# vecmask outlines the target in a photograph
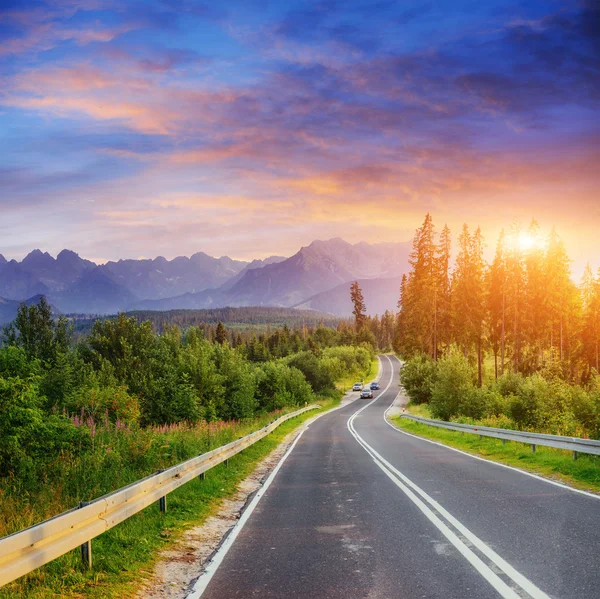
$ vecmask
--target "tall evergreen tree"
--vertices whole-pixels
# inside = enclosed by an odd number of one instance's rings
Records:
[[[511,326],[509,327],[512,344],[512,370],[515,372],[519,371],[520,364],[521,344],[521,324],[523,304],[524,276],[524,271],[523,258],[520,246],[521,228],[516,224],[511,227],[510,234],[508,238],[506,257],[506,299],[507,321],[510,317]]]
[[[598,271],[598,276],[596,279],[588,262],[585,269],[581,286],[582,301],[582,305],[584,313],[584,323],[582,339],[583,343],[584,354],[588,367],[594,368],[597,373],[600,373],[600,268]]]
[[[216,342],[222,345],[223,344],[227,341],[227,332],[222,322],[220,321],[219,321],[216,328],[215,339]]]
[[[543,363],[543,351],[544,343],[547,333],[547,319],[545,283],[545,253],[538,223],[533,219],[526,233],[527,245],[522,251],[524,258],[524,281],[522,315],[522,322],[521,326],[523,337],[528,349],[526,370],[535,371]]]
[[[494,259],[488,274],[488,283],[487,306],[489,318],[489,333],[494,355],[495,371],[495,378],[499,375],[498,358],[500,353],[500,374],[504,373],[506,326],[506,258],[505,233],[503,229],[499,237]]]
[[[351,300],[353,304],[353,313],[355,320],[356,332],[362,330],[366,323],[367,318],[366,315],[366,307],[363,294],[358,282],[356,280],[351,286],[350,293],[351,291]]]
[[[456,340],[466,355],[472,348],[476,351],[478,366],[478,382],[482,385],[483,361],[483,344],[486,309],[485,302],[485,264],[483,258],[483,238],[479,227],[472,236],[466,223],[458,240],[459,247],[453,279],[453,291],[452,298]]]
[[[403,339],[403,346],[408,355],[420,352],[433,356],[434,352],[435,321],[436,307],[436,255],[435,232],[431,215],[427,214],[422,225],[416,232],[413,242],[413,247],[409,261],[411,267],[402,301],[402,307],[404,324]]]
[[[451,343],[452,327],[451,300],[451,283],[450,270],[451,248],[451,233],[449,228],[446,224],[441,233],[437,248],[436,261],[435,306],[434,317],[435,321],[434,326],[434,359],[438,358],[438,346],[441,345],[444,350],[448,349]]]

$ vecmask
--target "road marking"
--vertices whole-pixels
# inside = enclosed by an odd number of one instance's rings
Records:
[[[348,405],[344,404],[322,413],[307,421],[285,454],[257,492],[250,503],[242,513],[240,517],[223,542],[212,557],[207,563],[203,571],[196,581],[191,591],[186,597],[186,599],[200,599],[208,586],[210,582],[248,520],[284,463],[293,450],[303,434],[309,427],[312,424],[321,417],[329,414]]]
[[[551,480],[531,472],[512,466],[473,454],[445,444],[441,442],[436,441],[411,433],[399,428],[389,421],[386,416],[388,412],[393,406],[396,400],[397,396],[383,414],[383,418],[387,425],[397,432],[431,444],[437,445],[446,449],[457,452],[474,459],[478,460],[504,468],[509,469],[524,475],[531,477],[548,484],[559,487],[566,490],[593,498],[597,500],[600,499],[600,495],[572,487],[566,484]]]
[[[456,548],[495,590],[505,599],[519,599],[520,595],[507,584],[484,562],[469,548],[449,526],[451,525],[490,560],[499,569],[531,597],[535,599],[549,599],[547,595],[521,574],[463,525],[438,503],[386,460],[361,437],[354,427],[354,421],[360,413],[372,404],[389,389],[394,378],[394,372],[392,360],[388,357],[392,369],[390,382],[382,394],[352,414],[347,423],[348,429],[357,441],[373,459],[375,463],[407,496],[420,510]],[[444,517],[448,522],[443,521],[440,516]],[[433,507],[438,512],[436,513],[429,506]]]

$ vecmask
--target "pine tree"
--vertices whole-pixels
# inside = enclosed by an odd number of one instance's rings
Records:
[[[219,321],[216,328],[215,339],[216,342],[222,345],[223,344],[227,341],[227,332],[222,322],[220,321]]]
[[[540,366],[543,360],[543,350],[547,329],[547,319],[545,283],[545,254],[539,228],[537,221],[532,220],[527,232],[527,237],[532,241],[531,246],[523,249],[524,261],[524,279],[522,317],[521,327],[524,341],[528,350],[527,370],[534,371]]]
[[[365,326],[367,318],[366,317],[366,307],[362,291],[357,280],[351,286],[350,292],[353,305],[353,314],[355,318],[355,325],[357,333]]]
[[[456,262],[456,267],[453,277],[453,293],[452,297],[453,305],[454,329],[457,333],[456,338],[465,355],[473,348],[475,348],[478,364],[478,380],[481,387],[483,370],[483,348],[484,328],[486,312],[485,299],[485,264],[483,258],[483,238],[479,227],[472,236],[466,223],[459,238],[459,251]]]
[[[512,368],[513,372],[519,371],[520,365],[521,343],[521,323],[523,303],[524,273],[523,257],[520,248],[520,244],[521,228],[515,224],[511,228],[507,246],[506,259],[506,311],[507,323],[511,322],[512,326],[506,328],[511,331],[512,351]]]
[[[407,347],[405,344],[405,335],[407,318],[409,311],[407,293],[407,275],[403,273],[400,288],[400,296],[397,305],[399,310],[396,317],[396,323],[393,347],[395,352],[401,354],[406,354]]]
[[[431,216],[427,214],[422,226],[416,232],[413,241],[413,249],[410,255],[409,263],[411,267],[402,300],[403,321],[403,345],[408,355],[420,352],[433,356],[434,350],[436,303],[436,250],[434,225]]]
[[[497,378],[499,373],[498,364],[498,355],[500,352],[500,373],[504,374],[505,354],[506,322],[506,258],[505,233],[502,229],[498,240],[495,257],[488,275],[488,283],[487,306],[489,317],[489,325],[490,339],[494,353],[495,373],[495,378]]]
[[[595,278],[589,262],[585,269],[581,285],[582,305],[584,316],[584,326],[582,336],[582,340],[584,348],[584,353],[588,367],[593,367],[597,373],[600,372],[600,268],[598,272],[598,279]]]
[[[570,277],[570,262],[563,243],[553,227],[549,237],[546,259],[546,292],[550,334],[550,350],[558,345],[558,355],[561,363],[565,357],[565,335],[567,299],[569,289],[572,284]]]
[[[440,344],[446,351],[449,347],[451,342],[452,328],[450,263],[451,255],[451,233],[449,227],[445,225],[440,236],[436,257],[435,311],[434,360],[438,358],[438,345]]]

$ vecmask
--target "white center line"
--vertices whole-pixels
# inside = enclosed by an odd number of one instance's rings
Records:
[[[441,506],[419,487],[388,462],[359,435],[354,426],[354,421],[360,413],[372,404],[388,390],[394,379],[394,371],[391,359],[386,355],[392,369],[390,381],[385,390],[375,399],[355,412],[347,422],[348,429],[357,441],[371,456],[376,464],[407,496],[420,510],[456,548],[500,595],[507,599],[519,599],[520,595],[507,584],[484,562],[468,547],[450,527],[451,526],[485,555],[500,570],[532,598],[537,599],[550,599],[547,595],[509,564]],[[441,515],[448,522],[443,522]]]

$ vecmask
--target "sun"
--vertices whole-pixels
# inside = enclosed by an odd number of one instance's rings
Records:
[[[541,235],[532,233],[527,231],[513,231],[505,240],[505,247],[510,250],[522,254],[527,254],[538,250],[542,251],[546,249],[547,243],[545,239]]]
[[[527,253],[531,252],[535,250],[544,250],[546,245],[545,240],[541,236],[532,234],[524,231],[520,231],[515,244],[521,253]]]

